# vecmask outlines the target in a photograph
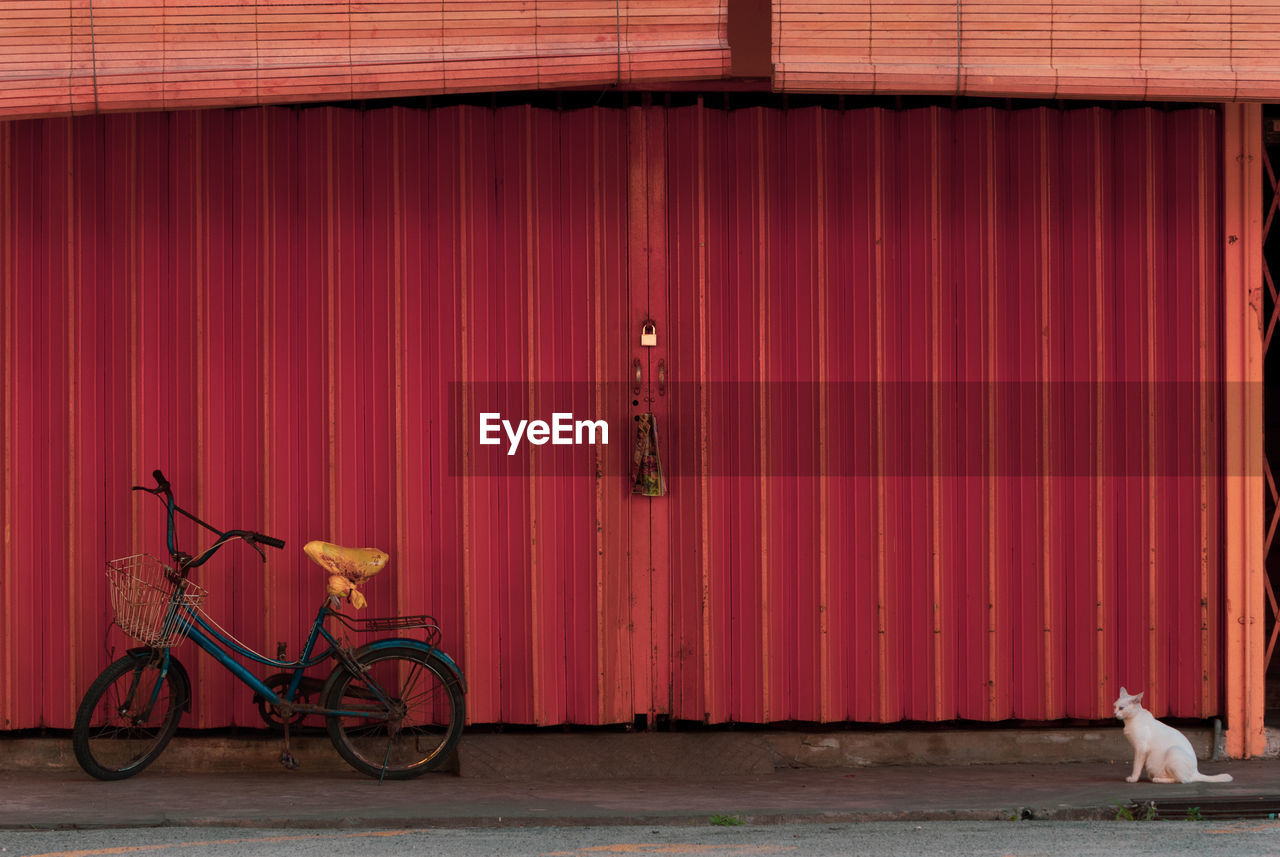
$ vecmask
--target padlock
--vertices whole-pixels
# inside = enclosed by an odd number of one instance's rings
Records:
[[[657,346],[656,324],[651,321],[646,321],[642,326],[640,341],[641,346]]]

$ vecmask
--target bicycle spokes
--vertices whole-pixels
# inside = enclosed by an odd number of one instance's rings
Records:
[[[362,658],[358,675],[348,670],[332,685],[327,707],[347,712],[330,718],[330,734],[339,750],[354,766],[374,776],[408,777],[438,762],[451,751],[461,729],[461,692],[449,671],[431,655],[406,648],[374,652]]]
[[[186,680],[177,677],[173,671],[162,671],[155,660],[131,653],[110,666],[90,687],[78,712],[73,738],[77,758],[89,773],[102,779],[115,779],[132,774],[153,761],[173,734],[187,699]]]

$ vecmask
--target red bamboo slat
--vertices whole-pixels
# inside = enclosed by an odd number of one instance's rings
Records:
[[[1259,3],[1243,7],[1225,2],[1159,4],[1138,0],[1099,3],[917,2],[903,1],[833,3],[817,0],[780,0],[773,9],[774,89],[789,91],[831,91],[886,94],[943,93],[959,95],[1217,101],[1275,99],[1280,91],[1280,68],[1275,61],[1280,10]]]
[[[130,0],[57,0],[8,4],[0,23],[0,117],[14,118],[120,111],[344,100],[478,91],[628,84],[646,85],[723,77],[729,68],[724,0],[700,0],[679,4],[641,0],[567,0],[538,4],[468,0],[331,0],[305,3]]]

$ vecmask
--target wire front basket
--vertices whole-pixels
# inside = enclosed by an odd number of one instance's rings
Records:
[[[149,646],[166,647],[178,644],[188,633],[191,624],[182,605],[196,611],[207,597],[207,591],[192,581],[184,580],[157,558],[148,554],[140,554],[107,562],[107,576],[111,586],[111,601],[116,624],[128,635]],[[175,600],[174,593],[178,586],[183,587]]]

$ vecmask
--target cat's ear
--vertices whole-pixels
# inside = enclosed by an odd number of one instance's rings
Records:
[[[1130,695],[1124,686],[1121,686],[1119,692],[1120,697],[1127,697]]]
[[[1145,692],[1138,692],[1134,697],[1135,701],[1141,702],[1143,698]]]

